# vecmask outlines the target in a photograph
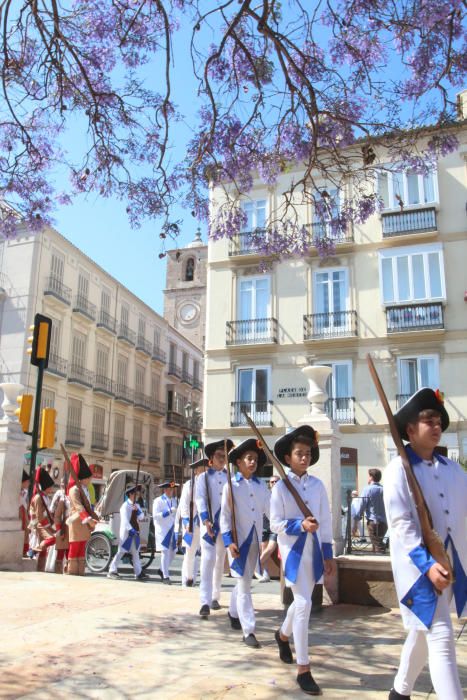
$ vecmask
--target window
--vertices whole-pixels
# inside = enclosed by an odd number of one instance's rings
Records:
[[[329,222],[338,220],[340,209],[340,191],[336,188],[324,188],[328,196],[324,197],[318,192],[315,193],[316,203],[313,213],[313,219],[312,226],[313,236],[318,238],[329,237],[340,237],[342,234],[338,231],[334,231]]]
[[[97,437],[103,438],[105,432],[105,424],[106,412],[104,407],[94,406],[93,413],[93,423],[92,430],[93,440]]]
[[[135,389],[137,393],[143,394],[145,389],[145,367],[140,365],[136,365],[135,374]]]
[[[85,335],[78,332],[74,332],[72,339],[72,364],[76,367],[80,368],[84,368],[86,363],[86,345],[87,339]]]
[[[68,405],[67,426],[72,429],[79,432],[81,428],[82,410],[82,402],[75,399],[69,398]]]
[[[328,397],[325,407],[327,415],[340,423],[354,423],[354,407],[352,395],[352,362],[348,360],[326,363],[322,364],[331,367],[332,371],[326,383],[326,390]]]
[[[120,414],[115,414],[114,419],[114,435],[118,438],[123,439],[125,434],[125,416]]]
[[[267,204],[265,199],[255,200],[242,202],[241,206],[246,218],[245,222],[242,227],[242,232],[251,232],[257,229],[265,229],[266,223],[266,208]]]
[[[436,355],[424,356],[399,358],[398,365],[400,395],[399,404],[402,405],[415,392],[424,387],[437,389],[439,385],[439,361]]]
[[[194,360],[193,363],[193,377],[195,382],[198,382],[199,380],[199,375],[200,365],[198,360]]]
[[[128,370],[128,358],[119,354],[117,362],[117,383],[121,386],[127,386]]]
[[[142,442],[142,438],[143,426],[142,421],[135,419],[133,422],[133,443],[139,446]]]
[[[236,332],[236,342],[255,342],[264,337],[268,337],[271,333],[268,321],[270,314],[270,279],[267,275],[262,277],[240,278],[238,285],[238,322]]]
[[[158,400],[159,396],[159,392],[160,382],[159,376],[155,375],[151,375],[151,394],[152,398]]]
[[[188,353],[184,352],[183,351],[182,358],[182,368],[184,375],[188,374],[189,362],[189,357]]]
[[[50,357],[58,357],[60,353],[61,333],[61,321],[54,318],[52,318],[51,336],[50,343]]]
[[[101,293],[101,309],[105,314],[110,315],[111,301],[111,295],[110,291],[106,288],[102,288]]]
[[[149,457],[157,457],[158,437],[158,428],[154,426],[149,426]]]
[[[89,274],[80,269],[78,279],[78,297],[83,300],[88,300],[89,292]]]
[[[146,320],[144,316],[140,314],[138,321],[138,338],[143,339],[145,338],[146,332]]]
[[[313,297],[315,317],[313,323],[313,330],[316,335],[320,335],[330,333],[334,330],[339,331],[350,329],[351,319],[348,313],[349,307],[349,296],[348,273],[346,268],[314,272],[314,293]]]
[[[120,323],[122,327],[123,328],[128,329],[129,327],[129,321],[130,311],[129,306],[126,302],[122,302],[121,304]]]
[[[437,175],[436,170],[425,175],[410,171],[403,171],[389,170],[377,173],[377,190],[383,202],[384,209],[399,209],[403,206],[433,203],[438,200]]]
[[[109,355],[109,349],[104,345],[97,343],[96,348],[96,375],[101,378],[108,377]]]
[[[175,344],[171,343],[170,342],[169,359],[170,364],[174,365],[176,364],[177,356],[177,348]]]
[[[61,282],[63,281],[64,273],[65,255],[54,248],[52,252],[51,263],[50,276],[57,281]]]
[[[442,249],[439,244],[430,244],[432,245],[391,249],[380,251],[380,274],[382,299],[385,304],[441,299],[445,298],[444,262]]]
[[[194,258],[190,257],[187,261],[186,263],[185,272],[185,281],[193,281],[194,277],[194,274],[195,262]]]
[[[158,349],[160,348],[160,344],[161,336],[160,328],[156,327],[154,329],[154,346],[157,350]]]
[[[270,423],[270,405],[269,401],[270,391],[270,367],[250,367],[237,369],[236,394],[236,401],[234,407],[234,415],[232,419],[234,425],[242,425],[247,423],[241,410],[246,410],[255,421],[263,425]]]
[[[55,408],[55,392],[51,390],[47,389],[43,389],[41,399],[41,410],[44,408]]]

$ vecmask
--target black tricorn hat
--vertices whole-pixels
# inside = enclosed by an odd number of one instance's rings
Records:
[[[54,486],[54,481],[47,470],[41,466],[39,476],[39,484],[43,492],[50,487]]]
[[[224,450],[224,438],[219,440],[206,444],[204,448],[205,454],[208,459],[210,459],[216,450],[220,449]],[[227,445],[227,452],[229,452],[234,446],[233,440],[226,439]]]
[[[443,396],[439,390],[435,390],[428,388],[422,388],[412,395],[408,401],[394,414],[395,422],[402,439],[409,440],[406,430],[407,424],[416,420],[420,412],[426,410],[434,410],[440,413],[441,417],[441,427],[443,432],[448,428],[450,420],[447,412],[444,406],[444,401]]]
[[[274,454],[282,464],[286,465],[285,455],[289,453],[291,443],[300,436],[304,436],[312,440],[310,467],[319,460],[318,434],[311,425],[303,425],[286,434],[277,440],[274,446]]]
[[[248,438],[229,451],[228,456],[229,462],[235,465],[237,459],[241,458],[247,451],[253,451],[257,453],[258,457],[257,464],[258,468],[266,464],[267,458],[260,442],[255,438]]]
[[[138,485],[132,484],[134,485],[128,485],[125,490],[125,494],[128,495],[129,495],[137,491],[141,492],[142,491],[142,487],[139,483]]]
[[[87,463],[84,457],[80,454],[78,454],[79,461],[79,465],[78,478],[81,480],[87,478],[92,477],[92,472]]]
[[[174,488],[179,486],[179,484],[173,481],[165,481],[167,482],[163,482],[157,485],[157,488],[163,489],[168,488]]]
[[[208,467],[209,465],[209,460],[206,458],[201,458],[190,464],[189,467],[191,469],[195,469],[199,467]]]
[[[21,483],[22,483],[26,481],[30,481],[30,476],[23,468]]]

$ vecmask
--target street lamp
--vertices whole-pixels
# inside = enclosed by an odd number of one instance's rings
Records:
[[[194,407],[191,403],[187,403],[184,408],[185,415],[190,433],[188,444],[187,446],[191,448],[191,460],[193,463],[195,452],[200,446],[200,442],[198,438],[201,421],[201,411],[198,406]]]

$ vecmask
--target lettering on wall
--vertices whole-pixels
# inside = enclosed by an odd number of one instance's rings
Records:
[[[308,391],[307,387],[303,386],[301,387],[282,387],[278,389],[277,394],[277,399],[303,398],[307,396]]]

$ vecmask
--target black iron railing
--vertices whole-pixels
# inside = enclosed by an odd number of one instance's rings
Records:
[[[135,332],[130,329],[126,324],[120,324],[118,328],[117,337],[118,339],[128,343],[129,344],[134,346],[136,341],[136,336]]]
[[[112,316],[105,310],[101,309],[98,316],[97,323],[97,328],[103,328],[108,331],[114,334],[116,333],[117,323],[116,318]]]
[[[153,361],[158,361],[164,363],[165,363],[166,359],[166,353],[162,350],[161,350],[159,346],[154,345],[152,350],[152,354],[151,356]]]
[[[149,445],[148,461],[153,462],[159,462],[161,457],[161,451],[159,447]]]
[[[321,313],[308,315],[304,315],[303,319],[304,323],[304,340],[308,340],[320,338],[328,338],[358,336],[357,315],[356,311],[340,311],[328,313]]]
[[[354,241],[353,227],[349,223],[344,230],[338,229],[338,230],[330,223],[315,222],[307,225],[311,235],[311,241],[314,245],[316,241],[325,239],[331,241],[335,244],[349,243]]]
[[[383,237],[389,237],[414,233],[428,232],[437,230],[437,221],[435,207],[417,210],[396,212],[392,213],[382,213],[382,231]]]
[[[416,330],[444,329],[443,305],[440,301],[436,303],[413,304],[398,306],[390,306],[386,307],[386,311],[387,333],[395,333]]]
[[[166,404],[154,398],[151,398],[151,405],[150,409],[151,413],[153,413],[160,416],[164,416],[166,412]]]
[[[330,418],[341,424],[355,424],[355,397],[337,397],[328,399],[325,403],[325,411],[329,418]]]
[[[277,320],[274,318],[264,318],[262,319],[255,319],[236,321],[230,321],[226,323],[226,345],[238,345],[278,343]]]
[[[182,415],[174,411],[170,410],[167,411],[166,419],[167,425],[177,427],[182,427],[184,418]]]
[[[246,401],[235,402],[231,402],[231,427],[248,425],[245,417],[242,410],[244,410],[248,413],[256,424],[262,426],[273,426],[272,416],[273,402],[274,401],[268,400],[267,401],[245,402]]]
[[[383,536],[369,533],[365,515],[368,500],[368,497],[352,496],[352,492],[349,488],[343,496],[347,506],[343,509],[342,524],[342,533],[345,543],[345,554],[358,554],[376,556],[389,554],[390,541],[387,533]]]
[[[237,233],[229,239],[229,247],[228,254],[229,256],[250,255],[257,255],[263,246],[267,237],[267,229],[257,229],[254,231]]]
[[[104,375],[100,374],[96,374],[94,378],[93,390],[97,393],[101,393],[105,394],[109,396],[114,396],[113,385],[112,380],[108,377]]]
[[[89,301],[86,296],[78,293],[75,297],[72,309],[73,312],[77,312],[86,318],[92,321],[96,321],[96,315],[97,313],[96,306]]]
[[[191,385],[193,384],[193,375],[191,374],[186,370],[182,369],[182,374],[181,381],[184,383]]]
[[[70,366],[69,366],[67,379],[69,383],[76,383],[92,389],[94,378],[93,373],[88,370],[81,365],[77,363],[72,362]]]
[[[173,362],[169,362],[168,369],[168,374],[174,376],[179,379],[181,379],[182,373],[180,366]]]
[[[114,436],[113,445],[113,451],[114,455],[119,456],[126,456],[128,453],[128,440],[123,438],[119,436]]]
[[[133,441],[132,450],[132,457],[135,458],[144,459],[146,454],[146,447],[144,443],[140,441]]]
[[[139,391],[134,391],[134,403],[135,407],[139,407],[150,412],[152,404],[152,400],[150,396],[144,393]]]
[[[55,353],[51,352],[49,355],[48,364],[46,371],[61,377],[66,377],[67,371],[67,361],[59,356]]]
[[[133,390],[129,388],[126,384],[115,382],[114,385],[114,392],[115,400],[124,403],[130,404],[134,402],[134,397]]]
[[[202,382],[199,378],[195,377],[193,379],[193,385],[192,383],[193,389],[194,389],[198,391],[202,391],[203,385],[202,386]]]
[[[136,350],[141,352],[145,354],[150,357],[152,356],[152,349],[153,351],[152,345],[149,341],[139,334],[136,341]]]
[[[93,450],[100,451],[104,452],[108,450],[109,444],[109,440],[108,435],[97,431],[92,431],[91,449]]]
[[[85,431],[77,426],[71,425],[67,425],[66,430],[65,445],[77,446],[82,447],[85,443]]]
[[[70,306],[71,302],[72,290],[68,287],[59,279],[53,276],[47,277],[46,284],[44,290],[44,294],[53,296],[64,303]]]

